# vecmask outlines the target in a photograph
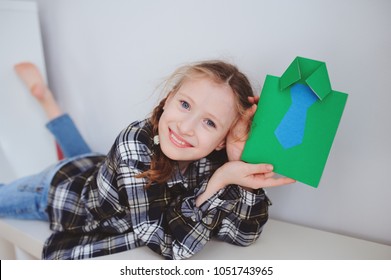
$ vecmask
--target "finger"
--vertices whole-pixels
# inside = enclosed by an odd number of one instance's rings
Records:
[[[274,177],[275,173],[273,172],[267,172],[269,173],[265,173],[264,176],[266,178],[270,178]]]
[[[265,185],[264,187],[274,187],[291,184],[296,182],[296,180],[289,178],[283,177],[285,178],[269,178],[264,181]]]
[[[260,97],[258,96],[249,96],[248,99],[249,102],[255,104],[257,104],[259,100]]]
[[[257,105],[255,104],[254,104],[249,108],[247,109],[242,119],[243,120],[246,122],[247,122],[252,118],[255,113],[257,109]]]
[[[252,175],[260,174],[269,173],[273,170],[273,166],[270,164],[248,164],[246,163],[245,165],[246,169],[245,171],[247,176]]]
[[[257,109],[257,105],[255,104],[254,103],[250,109],[251,110],[250,113],[251,111],[250,117],[252,117],[255,113]]]

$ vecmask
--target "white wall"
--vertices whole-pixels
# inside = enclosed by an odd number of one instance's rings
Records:
[[[47,119],[40,105],[32,98],[27,88],[17,76],[13,68],[16,61],[27,60],[33,62],[44,75],[46,74],[37,7],[36,3],[24,2],[0,1],[0,36],[1,40],[0,57],[0,176],[0,182],[8,182],[17,178],[37,173],[41,171],[57,159],[54,140],[45,126]],[[29,145],[26,145],[26,135],[28,135]],[[25,160],[27,154],[31,160]]]
[[[101,0],[38,0],[49,84],[62,106],[74,117],[91,146],[97,151],[106,152],[120,129],[133,120],[143,118],[157,102],[158,94],[155,90],[159,83],[178,66],[189,61],[213,58],[223,58],[235,63],[250,77],[256,90],[260,90],[266,74],[281,75],[292,60],[298,55],[326,62],[333,89],[349,93],[349,99],[320,186],[316,189],[300,184],[273,189],[268,192],[274,204],[270,214],[275,218],[385,243],[391,245],[391,189],[390,178],[391,134],[389,122],[391,118],[389,83],[391,75],[391,2],[386,0],[298,0],[294,1],[224,0],[161,0],[157,1]]]

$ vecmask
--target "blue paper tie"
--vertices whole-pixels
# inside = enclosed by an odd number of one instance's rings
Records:
[[[287,112],[274,132],[281,145],[286,149],[296,146],[302,143],[304,135],[306,120],[307,111],[318,99],[317,95],[311,90],[309,86],[301,84],[296,84],[291,87],[290,92],[292,100],[292,103]]]

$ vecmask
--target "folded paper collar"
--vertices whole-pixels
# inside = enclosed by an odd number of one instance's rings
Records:
[[[307,84],[311,89],[317,95],[320,100],[323,100],[332,90],[326,66],[327,65],[323,62],[301,57],[296,57],[283,74],[279,79],[280,90],[283,90],[295,83],[299,82]]]

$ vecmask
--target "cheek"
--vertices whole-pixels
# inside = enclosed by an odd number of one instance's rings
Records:
[[[163,125],[165,125],[171,120],[172,120],[171,114],[169,113],[172,113],[168,110],[164,110],[159,120],[159,127]]]
[[[170,104],[168,104],[162,114],[160,118],[160,120],[162,120],[166,122],[175,120],[179,119],[181,115],[178,109],[174,107]]]
[[[203,133],[205,134],[201,137],[202,141],[204,147],[209,149],[212,150],[216,149],[218,145],[220,145],[222,141],[224,141],[226,137],[225,138],[225,133],[224,135],[220,133],[221,134],[214,134]]]

